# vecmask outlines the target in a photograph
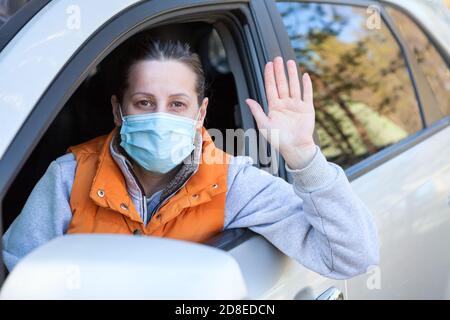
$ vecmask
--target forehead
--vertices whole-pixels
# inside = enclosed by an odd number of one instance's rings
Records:
[[[129,77],[129,86],[130,92],[140,91],[153,93],[154,95],[161,94],[169,94],[177,92],[183,92],[187,94],[195,96],[195,88],[196,74],[185,64],[175,60],[171,60],[161,61],[152,60],[148,61],[141,61],[136,63],[130,68]]]

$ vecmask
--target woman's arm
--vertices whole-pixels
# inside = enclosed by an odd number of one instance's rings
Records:
[[[313,138],[315,122],[315,111],[313,103],[313,89],[310,77],[305,73],[302,78],[303,92],[301,90],[296,61],[287,60],[287,79],[285,72],[283,59],[277,56],[273,62],[269,60],[264,69],[265,87],[268,104],[267,115],[256,100],[246,99],[260,132],[283,157],[294,178],[293,186],[281,179],[269,175],[248,164],[230,165],[226,205],[225,228],[248,227],[264,236],[282,251],[312,270],[332,278],[343,279],[365,272],[369,266],[377,264],[379,259],[378,239],[370,211],[353,191],[344,171],[338,165],[327,162],[319,147],[315,145]]]
[[[369,267],[379,263],[379,246],[376,228],[370,211],[354,192],[344,172],[340,166],[326,160],[319,147],[316,145],[316,151],[312,159],[302,170],[290,170],[294,180],[292,185],[253,166],[251,157],[234,157],[229,167],[224,229],[247,227],[263,236],[284,253],[310,269],[329,278],[344,279],[366,272]]]
[[[50,164],[46,172],[35,186],[26,202],[24,207],[3,236],[3,259],[5,264],[9,271],[13,269],[19,260],[35,248],[47,242],[56,237],[64,234],[72,218],[72,214],[69,203],[70,195],[76,167],[76,161],[73,154],[67,154],[57,159]]]

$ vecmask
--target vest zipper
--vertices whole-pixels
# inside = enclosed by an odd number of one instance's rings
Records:
[[[155,207],[152,211],[150,221],[153,217],[163,204],[164,204],[172,197],[183,187],[184,187],[191,177],[198,171],[199,166],[198,164],[196,168],[194,171],[186,180],[182,185],[171,194],[167,197]]]
[[[147,211],[146,200],[146,196],[143,188],[137,177],[132,169],[130,168],[132,170],[129,170],[133,177],[136,182],[137,185],[141,192],[142,203],[143,213],[143,221],[144,227],[148,224],[146,223],[147,219]]]
[[[144,190],[135,173],[131,166],[128,165],[127,162],[126,156],[122,155],[121,156],[125,158],[124,162],[126,168],[127,167],[129,172],[130,172],[134,179],[141,193],[142,203],[143,214],[142,218],[144,227],[146,227],[147,213],[146,196]],[[113,150],[114,152],[114,148],[112,148]]]

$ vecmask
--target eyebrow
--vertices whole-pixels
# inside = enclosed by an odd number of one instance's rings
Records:
[[[172,94],[168,97],[180,96],[184,96],[189,99],[190,99],[190,96],[184,93],[174,93],[176,94]],[[154,95],[150,93],[144,92],[136,92],[131,95],[133,96],[139,94],[141,94],[154,97]]]

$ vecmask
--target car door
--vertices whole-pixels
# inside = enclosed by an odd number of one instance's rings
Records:
[[[94,12],[94,2],[77,1],[78,8],[62,0],[52,2],[52,6],[45,8],[56,15],[70,17],[70,27],[67,31],[67,20],[58,20],[62,27],[60,32],[53,32],[59,27],[47,28],[43,23],[40,30],[38,19],[21,31],[21,37],[11,41],[15,44],[1,52],[2,61],[10,61],[10,65],[23,66],[9,71],[6,65],[0,64],[10,75],[10,84],[3,82],[2,91],[5,95],[0,110],[2,117],[9,117],[6,107],[21,108],[19,114],[6,126],[1,129],[8,139],[0,152],[0,190],[2,199],[8,186],[50,123],[76,88],[99,61],[125,38],[143,26],[180,15],[183,9],[190,14],[198,13],[205,14],[212,10],[238,12],[246,19],[234,21],[239,27],[235,32],[244,36],[235,45],[227,48],[231,53],[239,87],[239,104],[246,110],[244,100],[250,92],[267,108],[263,92],[262,72],[266,61],[281,53],[286,58],[295,56],[277,9],[271,1],[242,1],[231,4],[218,2],[212,5],[207,1],[144,1],[137,4],[125,1],[115,1],[109,12],[102,9],[101,19],[94,15],[89,17],[92,23],[87,26],[83,24],[84,16],[77,22],[77,16],[86,10]],[[285,256],[263,238],[248,231],[234,230],[217,236],[211,244],[229,252],[239,264],[244,275],[250,298],[323,299],[334,299],[344,297],[356,298],[364,296],[358,293],[358,284],[376,283],[377,270],[359,278],[355,283],[334,280],[322,277],[307,269]],[[243,128],[255,128],[251,114],[242,114]],[[27,83],[39,83],[40,90],[17,85],[25,74],[28,78]],[[33,54],[31,60],[38,63],[31,70],[27,64],[30,59],[29,47],[41,50]],[[358,163],[347,170],[350,178],[360,173]],[[277,174],[287,179],[283,165],[279,165]],[[369,197],[367,189],[360,196],[367,201],[372,200],[371,205],[376,201]],[[159,20],[154,17],[165,9],[169,14]],[[263,167],[269,163],[264,157],[258,163]],[[350,284],[354,287],[355,296],[346,287]],[[410,131],[419,132],[420,126],[410,128]],[[55,50],[50,56],[46,56],[46,50]],[[246,52],[246,60],[241,56],[238,52]],[[349,157],[340,156],[342,160],[349,161]],[[76,29],[79,21],[82,31]],[[224,31],[225,38],[232,35]],[[39,42],[40,37],[48,42]],[[237,21],[245,21],[240,25]],[[412,106],[414,99],[410,98]]]
[[[450,256],[446,254],[446,245],[449,241],[450,222],[448,197],[450,192],[450,134],[448,104],[449,92],[439,86],[448,86],[448,54],[446,52],[437,68],[442,77],[436,80],[436,73],[430,73],[428,68],[422,69],[407,41],[379,2],[371,1],[270,1],[273,24],[284,44],[293,48],[298,62],[311,74],[315,91],[316,124],[322,150],[329,161],[335,162],[343,167],[355,191],[371,210],[375,218],[380,235],[381,255],[380,265],[344,283],[346,299],[435,298],[449,298],[449,272]],[[314,282],[304,284],[314,291]],[[434,86],[429,86],[430,77]]]
[[[10,26],[16,19],[9,20],[4,26],[11,36],[2,38],[2,50],[0,54],[1,86],[0,118],[9,120],[0,128],[0,198],[3,210],[3,199],[10,185],[45,132],[74,92],[89,75],[95,72],[96,65],[117,46],[129,37],[147,27],[170,21],[205,19],[211,21],[211,13],[220,14],[221,19],[215,26],[222,32],[221,36],[225,38],[230,37],[232,27],[235,16],[229,17],[228,10],[245,13],[251,24],[252,20],[248,7],[248,1],[231,3],[193,0],[189,2],[176,0],[170,1],[155,0],[146,1],[117,0],[110,2],[105,7],[102,3],[82,0],[75,2],[59,0],[26,7],[28,20],[18,24],[15,30]],[[228,58],[237,82],[241,84],[237,88],[241,105],[245,104],[244,99],[249,96],[246,78],[250,77],[249,64],[240,65],[237,54],[237,48],[228,46]],[[254,126],[249,108],[242,108],[239,117],[244,129]],[[261,48],[258,43],[252,43],[252,54],[260,54]],[[243,44],[239,42],[241,49]]]
[[[170,21],[210,19],[217,17],[223,18],[216,25],[225,43],[230,64],[236,80],[243,129],[255,128],[254,121],[244,101],[249,95],[263,102],[266,109],[268,104],[264,101],[263,69],[267,60],[280,52],[279,45],[268,21],[269,16],[264,3],[259,1],[222,1],[193,0],[189,2],[173,0],[134,1],[116,0],[109,3],[106,10],[100,3],[89,1],[70,1],[61,0],[50,2],[34,15],[10,41],[1,53],[0,72],[8,77],[1,77],[2,102],[0,116],[10,121],[0,129],[3,137],[0,147],[0,188],[2,200],[13,180],[47,129],[77,88],[95,69],[96,65],[111,51],[128,37],[146,27]],[[234,230],[218,236],[212,244],[229,252],[239,264],[244,275],[250,298],[262,298],[266,297],[293,298],[309,279],[299,278],[287,290],[283,289],[285,280],[292,281],[293,277],[286,277],[287,273],[302,267],[284,255],[262,237],[248,231]],[[267,155],[255,160],[257,164],[272,165],[266,161]]]

